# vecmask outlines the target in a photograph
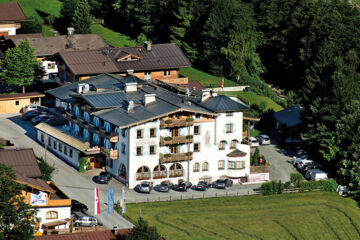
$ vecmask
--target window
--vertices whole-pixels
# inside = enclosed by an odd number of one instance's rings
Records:
[[[52,145],[52,141],[50,137],[48,137],[48,146],[51,147]]]
[[[226,124],[226,133],[232,133],[232,124]]]
[[[108,159],[108,166],[111,168],[113,168],[113,160],[112,159]]]
[[[170,76],[171,75],[171,71],[169,70],[165,70],[164,72],[164,76]]]
[[[155,128],[151,128],[150,131],[150,137],[156,137],[156,129]]]
[[[41,133],[41,142],[45,143],[44,142],[44,135],[45,134]]]
[[[48,69],[55,69],[55,63],[48,63],[47,68]]]
[[[59,152],[62,152],[62,145],[63,144],[59,143]]]
[[[58,212],[54,211],[50,211],[46,212],[46,219],[58,219]]]
[[[204,162],[202,165],[202,171],[208,171],[209,167],[209,166],[208,162]]]
[[[230,149],[235,149],[238,141],[236,140],[232,140],[230,145]]]
[[[72,158],[73,153],[72,149],[69,149],[69,157]]]
[[[200,126],[194,126],[194,135],[199,135],[200,133]]]
[[[18,106],[19,106],[19,101],[15,101],[15,105]]]
[[[224,170],[225,168],[225,161],[223,160],[219,160],[218,163],[218,170]]]
[[[200,143],[194,143],[194,152],[200,152]]]
[[[67,155],[67,146],[64,146],[64,154]]]
[[[140,129],[138,130],[137,131],[137,137],[138,139],[143,138],[143,131],[144,130]]]
[[[125,154],[125,150],[126,146],[123,142],[121,145],[121,150],[122,154]]]
[[[125,137],[126,135],[126,129],[122,129],[121,131],[122,137]]]
[[[245,162],[243,161],[229,161],[228,164],[228,169],[241,169],[245,168]]]
[[[219,145],[219,150],[225,150],[225,146],[227,142],[225,141],[221,141]]]
[[[156,154],[155,153],[155,145],[151,145],[150,148],[150,155]]]
[[[143,155],[142,148],[143,147],[137,147],[136,150],[136,155],[139,156]]]
[[[228,112],[227,111],[226,116],[233,116],[233,113],[232,112]]]
[[[56,151],[57,147],[57,143],[54,139],[53,146],[53,147]]]
[[[198,163],[194,163],[193,168],[193,172],[199,172],[200,170],[200,164]]]

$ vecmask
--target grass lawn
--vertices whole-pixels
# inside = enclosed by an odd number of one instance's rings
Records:
[[[127,204],[127,216],[135,223],[140,211],[145,220],[151,225],[155,225],[162,235],[167,235],[169,239],[204,239],[208,240],[213,239],[321,239],[360,239],[360,212],[354,200],[342,198],[335,193],[317,192],[306,193],[288,194],[269,196],[256,196],[234,197],[212,199],[133,204]]]
[[[91,28],[91,32],[99,35],[104,39],[106,43],[116,47],[136,46],[136,43],[127,36],[120,33],[107,28],[102,25],[98,24],[92,24]]]
[[[0,3],[9,2],[19,2],[20,5],[24,12],[27,17],[32,17],[36,16],[40,17],[36,10],[46,13],[53,16],[58,17],[60,16],[60,11],[62,6],[62,2],[58,0],[0,0]]]
[[[257,94],[253,92],[238,91],[236,92],[219,92],[219,94],[223,94],[229,96],[233,96],[237,97],[247,104],[253,105],[257,105],[260,109],[262,104],[263,106],[264,104],[265,110],[272,109],[276,112],[277,111],[279,111],[283,109],[283,107],[276,103],[271,99],[265,96],[257,95]]]
[[[205,88],[214,87],[221,87],[221,81],[222,83],[221,77],[214,76],[197,69],[190,67],[186,68],[184,68],[180,69],[180,74],[189,78],[189,81],[199,81]],[[236,86],[240,84],[237,84],[237,83],[227,79],[224,79],[224,87]]]

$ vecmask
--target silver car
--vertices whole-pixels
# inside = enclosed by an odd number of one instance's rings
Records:
[[[97,224],[97,219],[95,217],[89,216],[80,216],[75,222],[75,226],[96,226]]]
[[[146,193],[150,193],[152,189],[152,187],[153,187],[151,182],[145,181],[141,183],[139,187],[139,192]]]
[[[270,140],[269,136],[265,135],[258,135],[256,138],[259,142],[261,145],[266,145],[271,144],[271,140]]]

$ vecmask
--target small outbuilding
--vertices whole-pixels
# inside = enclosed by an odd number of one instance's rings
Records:
[[[0,95],[0,114],[11,113],[17,113],[21,112],[22,108],[30,104],[36,104],[41,105],[41,98],[45,96],[45,94],[37,92],[30,92],[26,93],[6,94]]]

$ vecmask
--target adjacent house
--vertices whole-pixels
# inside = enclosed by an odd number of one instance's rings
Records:
[[[129,73],[141,79],[148,80],[159,80],[174,84],[188,84],[188,79],[179,75],[179,69],[183,67],[189,67],[191,64],[180,49],[175,43],[161,44],[152,44],[146,41],[143,46],[118,48],[109,46],[101,49],[95,50],[74,51],[70,52],[60,51],[58,61],[60,62],[59,71],[59,75],[64,81],[73,82],[80,81],[99,74],[106,73],[110,73],[124,76]]]
[[[299,106],[294,106],[284,109],[284,110],[273,113],[273,116],[276,121],[276,128],[278,129],[280,136],[284,142],[289,143],[293,143],[300,142],[300,135],[299,126],[301,123],[300,115],[301,115],[302,108]]]
[[[6,45],[6,48],[11,48],[17,46],[24,40],[28,40],[31,45],[35,50],[35,54],[37,58],[43,62],[43,65],[46,72],[45,79],[52,79],[56,77],[59,71],[57,62],[53,60],[49,59],[49,57],[60,52],[66,52],[87,50],[92,50],[97,49],[104,48],[106,45],[104,41],[99,35],[95,34],[72,34],[57,36],[44,37],[38,34],[23,34],[15,36],[6,36],[4,37]]]
[[[235,182],[246,181],[250,167],[250,150],[249,146],[241,144],[243,127],[243,112],[248,107],[222,95],[218,96],[209,90],[203,90],[200,96],[180,93],[170,86],[161,82],[148,82],[131,75],[123,77],[107,74],[102,74],[88,79],[59,87],[47,92],[56,98],[56,107],[63,112],[64,117],[69,121],[67,125],[57,129],[44,123],[37,125],[37,140],[47,146],[77,168],[81,165],[79,159],[87,158],[88,164],[97,167],[104,167],[117,179],[127,184],[133,188],[145,179],[159,184],[162,180],[169,180],[176,183],[180,180],[188,180],[194,182],[201,180],[213,181],[221,177],[233,178]],[[76,139],[76,145],[68,141],[66,135],[72,141]]]
[[[55,185],[51,182],[48,182],[42,179],[42,175],[36,158],[32,149],[9,149],[7,150],[0,150],[0,162],[8,166],[12,167],[16,175],[16,181],[27,186],[26,190],[22,192],[26,202],[32,206],[36,206],[38,210],[36,217],[38,220],[35,225],[35,229],[41,232],[46,231],[51,233],[51,230],[64,231],[69,231],[71,214],[71,200]]]
[[[21,21],[27,20],[26,19],[26,17],[20,6],[17,2],[13,2],[9,3],[0,3],[0,36],[11,35],[16,35],[16,30],[20,28],[21,28]]]
[[[18,113],[27,105],[32,104],[36,104],[41,105],[41,98],[45,96],[46,95],[41,93],[35,92],[29,92],[27,93],[6,94],[4,94],[0,95],[0,114],[7,113]]]

